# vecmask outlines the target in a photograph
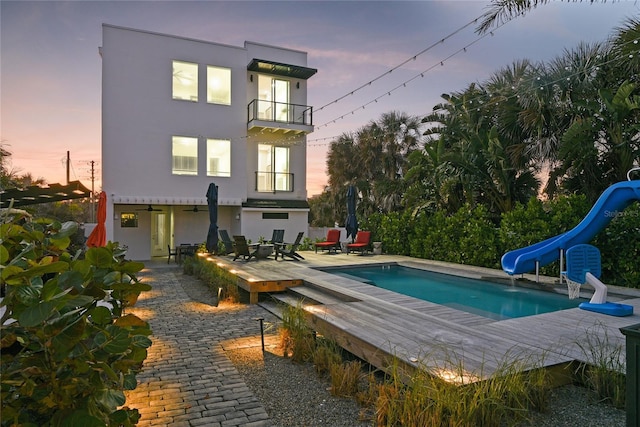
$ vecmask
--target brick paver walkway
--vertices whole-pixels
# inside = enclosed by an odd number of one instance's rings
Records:
[[[198,301],[213,301],[213,295],[197,279],[183,275],[181,269],[174,266],[164,266],[152,262],[147,264],[149,268],[140,274],[140,278],[153,286],[153,290],[142,295],[135,307],[129,311],[151,323],[153,344],[150,349],[142,371],[138,376],[138,387],[127,394],[127,406],[139,409],[142,416],[138,426],[209,426],[272,426],[271,422],[264,408],[246,385],[236,369],[224,353],[221,342],[254,336],[259,346],[259,324],[254,318],[263,317],[271,321],[276,319],[265,310],[254,305],[221,304],[217,307]]]

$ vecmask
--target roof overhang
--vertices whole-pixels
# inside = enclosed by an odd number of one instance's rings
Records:
[[[302,79],[306,80],[314,75],[317,71],[317,69],[294,65],[286,64],[254,58],[247,66],[247,70],[268,74]]]
[[[90,197],[91,191],[87,188],[79,181],[72,181],[65,185],[59,184],[49,184],[47,188],[35,185],[21,189],[17,188],[6,189],[0,191],[0,208],[5,208],[9,207],[13,199],[13,207],[17,207],[35,204],[45,203]]]

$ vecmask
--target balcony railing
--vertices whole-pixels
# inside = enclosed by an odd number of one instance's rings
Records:
[[[292,192],[294,189],[294,174],[290,173],[267,172],[255,171],[255,190],[258,192],[269,192],[273,193],[280,192]]]
[[[248,104],[248,121],[249,123],[255,120],[269,122],[309,126],[313,126],[312,114],[313,108],[309,106],[254,99]]]

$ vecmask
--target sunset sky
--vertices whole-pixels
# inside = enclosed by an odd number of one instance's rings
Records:
[[[100,190],[101,96],[101,60],[97,50],[101,44],[103,23],[239,46],[246,40],[300,50],[308,52],[308,66],[319,70],[309,81],[308,104],[313,106],[316,131],[308,136],[308,195],[319,194],[326,183],[326,153],[332,138],[357,129],[393,110],[417,116],[428,114],[443,94],[464,89],[470,83],[484,81],[493,73],[519,59],[549,60],[582,43],[602,42],[629,18],[640,16],[640,10],[636,2],[557,2],[544,5],[480,38],[475,32],[476,23],[463,28],[481,15],[489,3],[485,1],[281,1],[198,1],[0,1],[0,140],[12,154],[11,167],[19,173],[30,173],[51,183],[66,181],[65,157],[68,150],[71,157],[71,180],[79,179],[91,189],[91,160],[96,168],[95,190]],[[393,68],[416,55],[416,59],[389,73]],[[356,89],[375,79],[372,85]]]

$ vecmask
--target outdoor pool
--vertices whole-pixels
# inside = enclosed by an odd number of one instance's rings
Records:
[[[396,265],[378,265],[374,266],[339,268],[319,268],[323,271],[356,280],[395,292],[463,311],[497,320],[523,317],[577,307],[584,299],[570,300],[567,296],[545,291],[514,286],[456,276]]]

